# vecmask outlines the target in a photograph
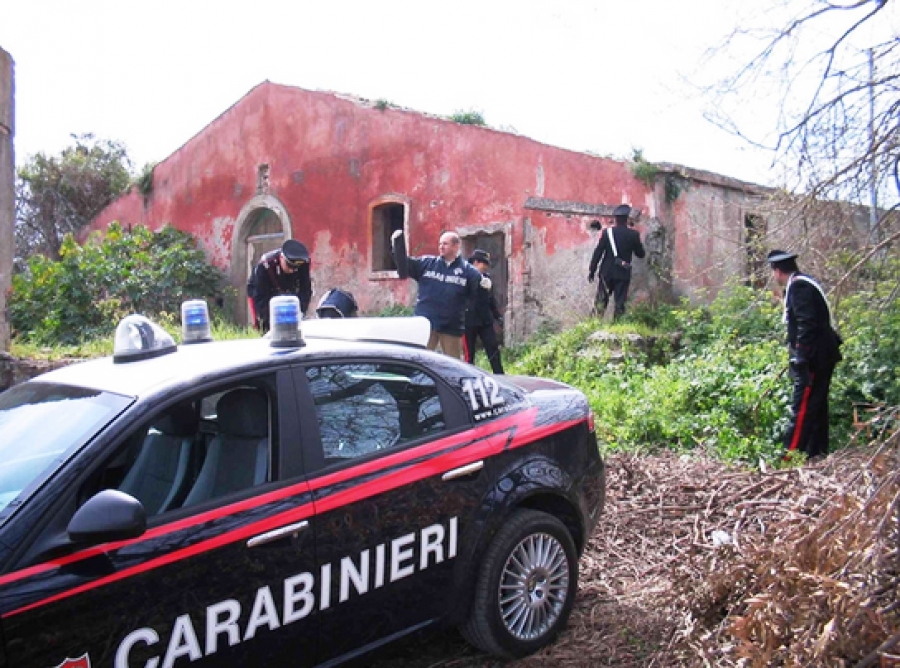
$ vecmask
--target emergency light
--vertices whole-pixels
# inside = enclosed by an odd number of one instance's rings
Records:
[[[301,337],[300,322],[302,318],[299,300],[296,296],[285,295],[273,297],[269,302],[271,327],[270,332],[270,346],[275,347],[299,347],[304,345]]]
[[[136,361],[160,356],[177,351],[177,347],[173,339],[167,332],[144,316],[135,314],[124,317],[116,328],[114,342],[113,363],[120,363]]]
[[[207,304],[205,300],[189,300],[182,303],[181,307],[182,325],[182,344],[191,344],[213,341],[211,334],[209,317]]]

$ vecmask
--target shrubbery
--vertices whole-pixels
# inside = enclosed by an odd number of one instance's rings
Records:
[[[596,320],[588,321],[541,344],[518,352],[509,372],[550,376],[577,386],[588,395],[595,413],[598,437],[605,449],[644,450],[659,448],[686,450],[701,447],[718,457],[756,462],[761,458],[776,463],[781,453],[780,435],[786,426],[790,394],[780,303],[774,302],[769,293],[732,285],[707,308],[678,307],[644,312],[635,309],[634,317],[643,336],[670,337],[676,346],[662,364],[657,361],[659,345],[649,351],[624,344],[625,360],[612,363],[608,352],[589,343],[591,334],[604,326]],[[853,403],[862,401],[892,406],[900,405],[900,307],[900,296],[860,293],[840,304],[840,329],[844,339],[844,360],[837,368],[831,391],[833,447],[848,441]],[[658,328],[648,334],[645,322]],[[627,324],[613,327],[621,331]]]
[[[221,296],[225,283],[222,272],[211,266],[191,235],[168,226],[155,233],[142,226],[126,231],[114,222],[102,237],[96,234],[82,247],[69,235],[60,249],[61,259],[57,262],[38,255],[30,257],[25,271],[13,276],[8,312],[13,334],[21,340],[47,345],[76,343],[109,335],[121,318],[130,313],[140,313],[150,316],[178,312],[184,299],[205,298],[212,307]]]

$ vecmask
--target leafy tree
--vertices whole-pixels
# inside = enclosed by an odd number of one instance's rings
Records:
[[[129,187],[131,163],[124,146],[119,142],[97,139],[92,134],[72,135],[74,145],[64,149],[59,156],[47,156],[41,152],[32,157],[18,171],[16,187],[16,213],[15,234],[17,267],[21,269],[26,259],[38,252],[53,260],[59,260],[61,245],[66,234],[77,232],[108,204]]]
[[[60,260],[55,261],[40,255],[30,256],[24,271],[13,276],[13,286],[8,305],[9,318],[14,335],[21,340],[44,344],[75,344],[97,337],[108,336],[122,317],[130,313],[141,313],[152,317],[177,313],[183,300],[206,297],[212,307],[221,297],[225,280],[223,274],[211,265],[191,235],[168,226],[155,233],[142,226],[127,231],[114,222],[103,236],[96,232],[83,247],[77,244],[71,235],[65,236],[60,249]]]

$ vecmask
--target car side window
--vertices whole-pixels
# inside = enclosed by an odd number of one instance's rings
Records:
[[[315,403],[317,418],[326,464],[333,464],[401,446],[444,430],[446,425],[436,383],[429,375],[414,367],[393,363],[323,365],[307,368],[307,376]]]
[[[128,437],[123,445],[101,470],[91,492],[112,488],[128,493],[140,501],[149,517],[180,509],[201,505],[262,484],[269,480],[276,424],[274,383],[255,382],[229,386],[193,396],[165,408],[145,422]]]

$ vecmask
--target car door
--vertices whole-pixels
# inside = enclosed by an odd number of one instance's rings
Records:
[[[474,520],[490,485],[485,454],[492,443],[472,433],[470,417],[460,395],[424,369],[406,362],[352,361],[305,366],[310,402],[300,409],[305,435],[314,424],[317,439],[303,444],[316,513],[318,624],[320,633],[319,660],[324,661],[366,648],[428,624],[445,614],[458,600],[465,569],[462,565],[481,527]]]
[[[0,576],[0,610],[9,666],[83,665],[122,668],[137,666],[309,666],[314,662],[316,637],[313,586],[315,575],[313,505],[308,485],[299,478],[299,427],[290,370],[216,384],[165,399],[121,435],[87,453],[56,479],[34,521],[38,525],[14,568]],[[114,502],[138,499],[148,511],[148,529],[136,537],[68,544],[65,535],[99,499]]]

